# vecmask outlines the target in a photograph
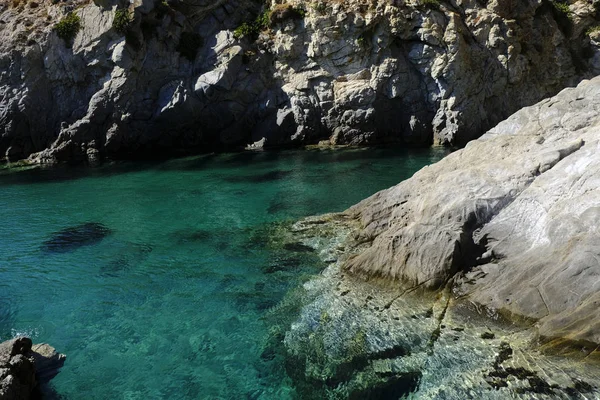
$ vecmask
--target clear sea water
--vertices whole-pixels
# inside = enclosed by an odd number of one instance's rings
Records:
[[[286,293],[323,268],[317,256],[300,248],[275,248],[268,243],[279,227],[305,216],[342,210],[379,190],[395,184],[446,155],[443,150],[406,150],[386,149],[322,150],[247,153],[193,157],[157,163],[120,163],[92,169],[55,169],[0,173],[0,341],[26,333],[36,342],[47,342],[69,357],[62,371],[52,382],[53,396],[66,399],[294,399],[294,388],[283,367],[261,356],[270,321],[263,316],[283,298]],[[111,231],[81,246],[65,246],[58,239],[85,223],[98,223]]]

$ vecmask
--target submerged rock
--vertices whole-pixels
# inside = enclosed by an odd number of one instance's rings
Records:
[[[113,232],[103,224],[90,222],[67,228],[52,234],[51,238],[44,242],[42,246],[42,251],[50,253],[59,253],[73,251],[81,247],[98,243]]]
[[[460,299],[455,299],[451,291],[433,292],[381,279],[363,280],[344,271],[342,259],[347,256],[337,243],[351,241],[351,229],[340,228],[338,238],[325,234],[332,225],[348,223],[333,216],[321,225],[301,223],[296,225],[298,236],[310,243],[314,234],[323,233],[315,247],[325,257],[338,260],[330,264],[321,275],[309,281],[283,301],[283,305],[299,304],[300,316],[289,324],[283,340],[272,340],[264,352],[272,358],[281,357],[300,397],[309,399],[366,398],[400,398],[461,400],[467,398],[496,399],[548,399],[597,398],[600,394],[597,383],[600,376],[600,366],[591,360],[584,361],[545,355],[536,348],[534,334],[526,323],[518,324]]]
[[[65,361],[66,357],[56,352],[54,348],[46,344],[32,345],[31,339],[22,337],[0,343],[0,399],[7,400],[24,400],[29,399],[38,387],[46,383],[58,374]]]

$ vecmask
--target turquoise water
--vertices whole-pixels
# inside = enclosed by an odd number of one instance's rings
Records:
[[[272,321],[264,317],[289,291],[323,268],[317,256],[301,246],[276,246],[278,234],[292,220],[315,214],[340,211],[375,192],[407,178],[423,166],[436,161],[446,153],[438,150],[363,149],[359,150],[267,152],[195,157],[151,164],[117,164],[94,169],[60,169],[2,173],[0,181],[0,340],[27,333],[36,342],[48,342],[69,357],[62,371],[52,382],[53,396],[65,399],[282,399],[294,397],[294,389],[281,364],[264,354],[264,346]]]

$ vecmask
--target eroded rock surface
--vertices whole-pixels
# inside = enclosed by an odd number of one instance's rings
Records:
[[[415,287],[438,288],[450,283],[456,295],[506,314],[519,316],[538,322],[539,333],[544,340],[555,339],[579,343],[584,355],[590,354],[600,342],[600,315],[597,311],[600,300],[599,226],[600,186],[600,78],[594,78],[515,114],[463,149],[451,154],[441,161],[418,172],[411,178],[392,188],[380,192],[345,212],[361,222],[355,240],[370,243],[345,261],[344,268],[354,273],[391,279]]]
[[[473,0],[428,1],[415,0],[339,1],[274,1],[267,5],[274,11],[259,36],[236,37],[233,32],[245,22],[250,24],[262,11],[260,2],[247,0],[137,1],[95,0],[51,1],[13,0],[0,4],[0,155],[12,161],[28,157],[34,162],[49,163],[64,161],[94,163],[106,156],[131,158],[250,146],[254,148],[324,142],[336,144],[367,144],[387,142],[464,144],[523,106],[531,104],[600,71],[600,52],[596,1],[570,0],[567,9],[549,0],[496,0],[485,2]],[[71,11],[80,18],[81,28],[72,39],[59,39],[54,26]],[[133,18],[127,29],[116,30],[113,23],[117,10],[130,12]]]
[[[449,290],[435,292],[383,279],[365,280],[343,269],[344,261],[350,254],[360,252],[368,243],[354,242],[353,233],[355,222],[347,215],[336,214],[302,220],[293,226],[292,233],[294,238],[316,249],[329,266],[318,276],[305,283],[301,290],[294,291],[277,307],[270,312],[276,315],[266,318],[281,323],[281,317],[277,318],[278,309],[289,310],[297,301],[302,304],[300,316],[289,324],[282,341],[277,333],[265,352],[272,356],[279,349],[286,362],[286,371],[293,380],[299,396],[308,399],[371,399],[392,398],[461,400],[466,399],[583,399],[598,398],[600,390],[597,384],[600,371],[598,352],[588,354],[581,352],[575,357],[561,357],[545,354],[534,331],[527,322],[517,323],[492,310],[457,297]]]
[[[0,343],[0,399],[7,400],[25,400],[30,399],[35,389],[44,384],[57,375],[65,360],[65,356],[56,352],[54,348],[46,344],[32,345],[31,339],[22,337]]]

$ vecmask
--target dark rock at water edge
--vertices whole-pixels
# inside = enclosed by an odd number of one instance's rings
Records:
[[[33,345],[31,339],[24,337],[19,337],[0,344],[0,400],[28,400],[44,385],[58,374],[65,361],[66,357],[62,354],[57,353],[54,348],[46,344]]]
[[[112,230],[100,223],[91,222],[75,226],[66,228],[51,235],[51,238],[44,242],[42,246],[42,251],[49,253],[62,253],[72,251],[83,246],[92,245],[100,242],[107,236],[112,234]]]

